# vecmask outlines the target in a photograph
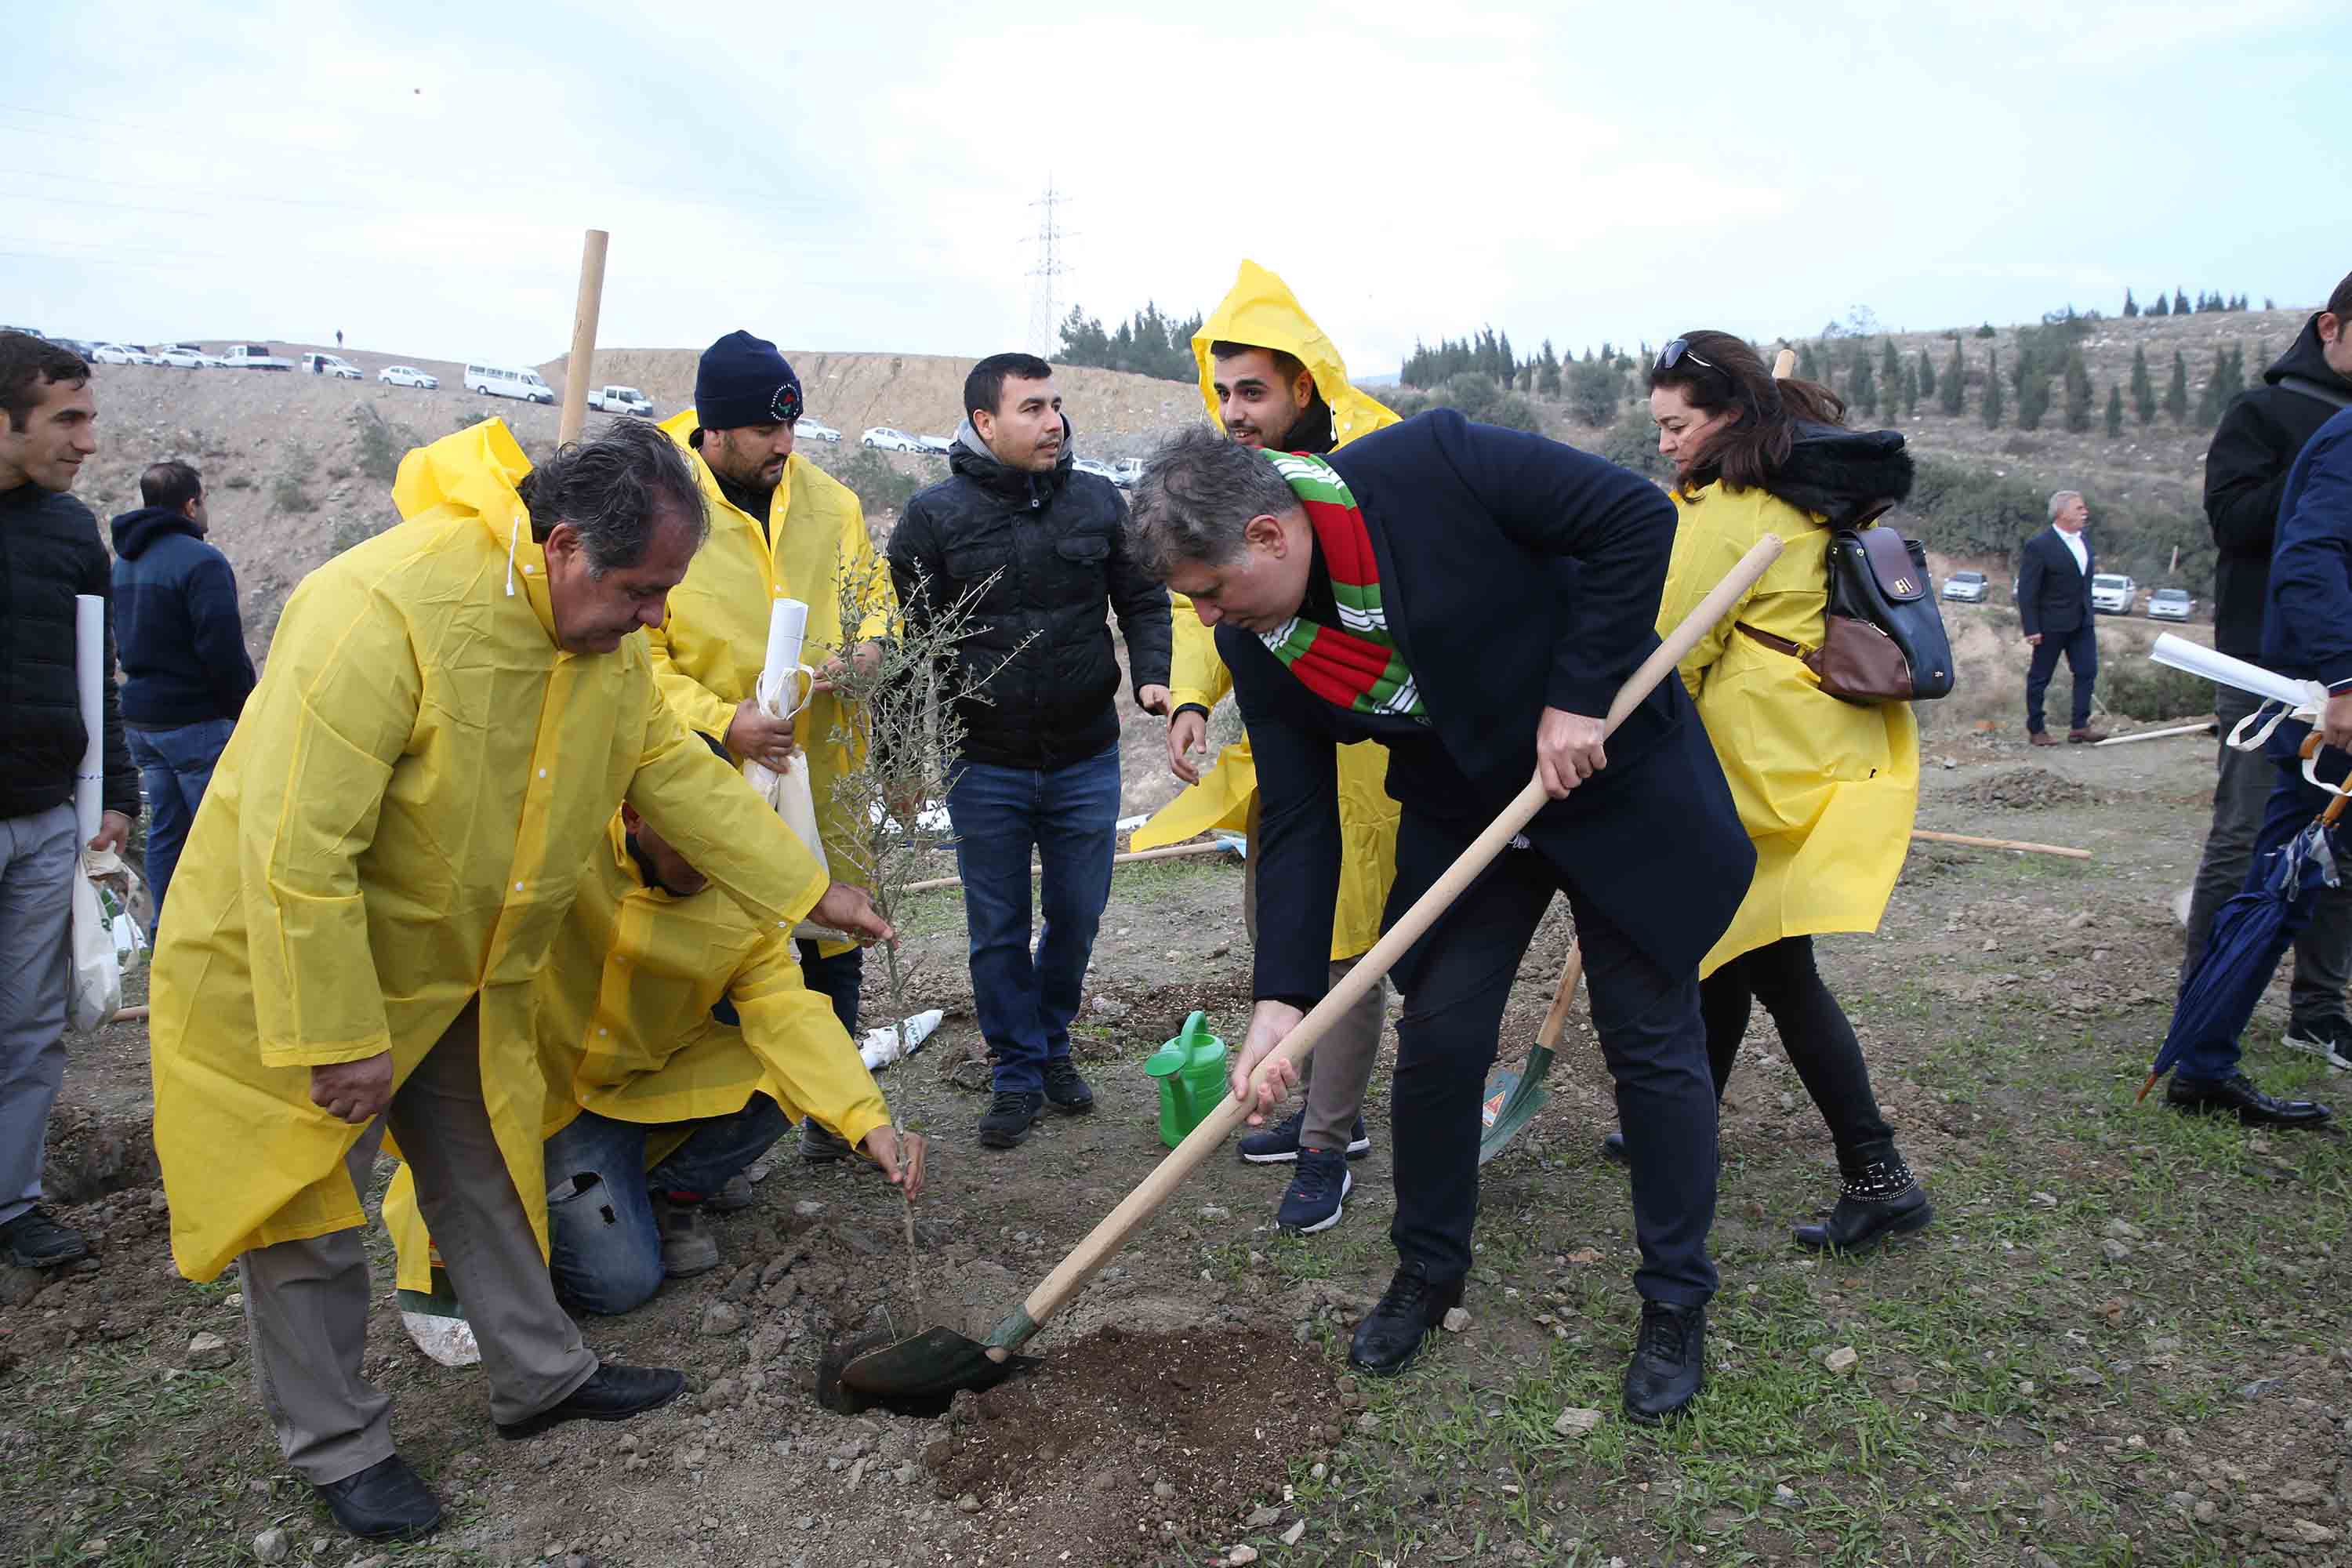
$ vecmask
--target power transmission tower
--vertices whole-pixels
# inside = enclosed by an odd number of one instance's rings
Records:
[[[1030,205],[1042,212],[1036,237],[1036,263],[1026,275],[1033,279],[1029,336],[1030,351],[1041,357],[1049,357],[1057,346],[1058,315],[1055,281],[1069,270],[1060,259],[1061,242],[1068,237],[1056,223],[1056,208],[1071,199],[1056,192],[1050,181],[1043,197]]]

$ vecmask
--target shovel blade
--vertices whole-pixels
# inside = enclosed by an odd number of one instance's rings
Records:
[[[1481,1106],[1480,1165],[1489,1162],[1533,1117],[1549,1097],[1544,1080],[1551,1062],[1553,1053],[1540,1046],[1533,1049],[1520,1068],[1498,1070],[1489,1081]]]
[[[985,1345],[952,1330],[938,1327],[864,1352],[843,1363],[838,1376],[842,1387],[875,1402],[946,1400],[961,1390],[983,1391],[1035,1364],[1036,1358],[1014,1355],[1000,1361],[991,1357]]]

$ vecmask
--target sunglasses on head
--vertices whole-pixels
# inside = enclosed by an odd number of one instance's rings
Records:
[[[1656,360],[1656,369],[1663,371],[1671,370],[1685,361],[1706,370],[1720,369],[1691,350],[1687,339],[1676,338],[1665,344]]]
[[[803,399],[800,386],[789,382],[779,386],[772,401],[771,414],[780,424],[795,424],[803,411]]]

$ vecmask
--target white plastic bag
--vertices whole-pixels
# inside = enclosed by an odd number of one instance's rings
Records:
[[[122,961],[118,952],[115,932],[87,868],[79,862],[71,877],[71,913],[72,984],[68,1018],[76,1031],[90,1033],[106,1025],[122,1006]]]
[[[861,1046],[861,1058],[869,1070],[878,1070],[901,1058],[915,1053],[943,1020],[943,1010],[932,1009],[907,1018],[898,1026],[884,1026],[866,1031]],[[900,1044],[902,1031],[905,1042],[903,1050]]]

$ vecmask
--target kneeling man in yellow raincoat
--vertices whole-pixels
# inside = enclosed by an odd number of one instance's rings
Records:
[[[627,805],[592,863],[541,976],[538,1037],[548,1091],[546,1163],[550,1266],[561,1297],[578,1309],[604,1315],[629,1311],[654,1295],[664,1278],[688,1277],[718,1267],[719,1249],[702,1216],[791,1124],[806,1116],[867,1152],[911,1197],[921,1188],[923,1139],[896,1135],[883,1098],[826,996],[807,987],[793,941],[709,887],[709,879]],[[384,1197],[384,1221],[397,1246],[401,1290],[432,1293],[432,1251],[405,1166]]]
[[[350,1531],[369,1538],[420,1534],[439,1523],[439,1505],[394,1451],[386,1398],[362,1376],[369,1292],[359,1200],[387,1129],[416,1173],[418,1195],[480,1341],[499,1434],[520,1438],[572,1417],[619,1419],[676,1397],[678,1373],[599,1364],[554,1297],[543,1259],[542,1079],[531,1036],[532,980],[624,797],[705,868],[727,895],[782,932],[806,914],[841,930],[887,935],[862,892],[832,884],[772,810],[682,724],[657,691],[639,627],[656,623],[708,527],[697,483],[676,446],[653,426],[625,420],[534,472],[501,424],[492,420],[407,455],[394,489],[405,521],[308,576],[284,609],[263,678],[208,789],[174,882],[181,901],[153,965],[152,1033],[156,1135],[180,1269],[201,1281],[238,1262],[256,1379],[285,1455]]]

